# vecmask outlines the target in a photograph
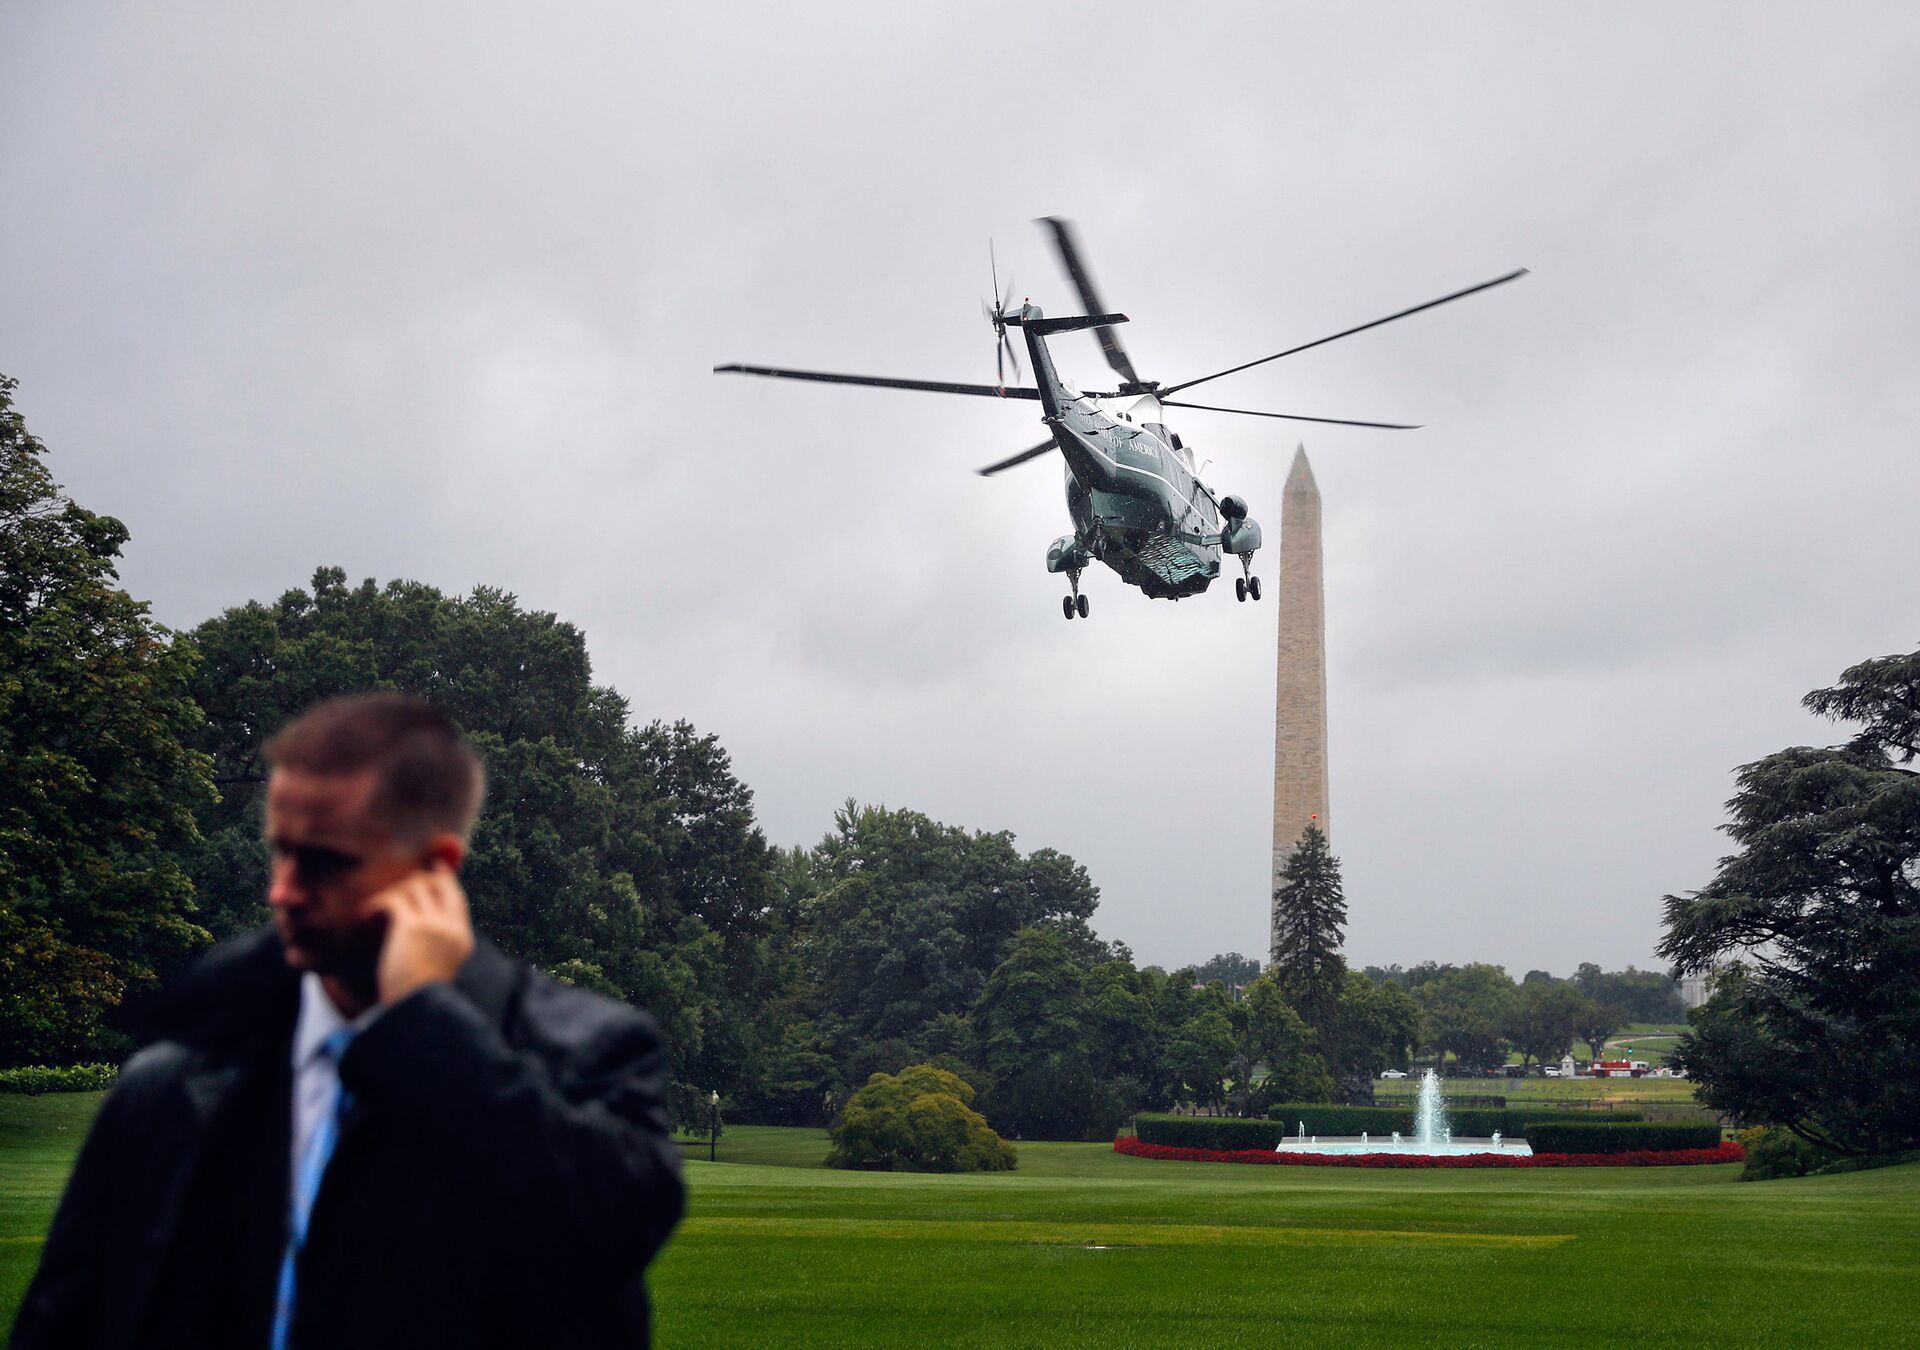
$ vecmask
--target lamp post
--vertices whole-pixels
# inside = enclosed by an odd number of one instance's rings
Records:
[[[709,1103],[710,1111],[710,1161],[717,1161],[718,1110],[720,1098],[718,1092],[715,1090],[710,1093]]]

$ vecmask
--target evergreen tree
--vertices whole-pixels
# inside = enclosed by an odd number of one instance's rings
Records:
[[[1327,838],[1317,825],[1310,823],[1287,863],[1273,895],[1274,937],[1269,968],[1289,1002],[1312,1026],[1324,1025],[1337,1002],[1346,971],[1340,952],[1343,943],[1346,912],[1338,859],[1331,854]]]
[[[1666,899],[1667,932],[1659,951],[1682,972],[1717,971],[1712,999],[1694,1014],[1673,1058],[1693,1077],[1703,1102],[1743,1122],[1781,1124],[1812,1142],[1846,1153],[1890,1151],[1920,1146],[1920,1088],[1913,1071],[1913,1048],[1920,1043],[1920,773],[1905,767],[1920,751],[1920,652],[1871,660],[1846,671],[1840,686],[1808,695],[1809,707],[1862,724],[1845,747],[1787,749],[1740,768],[1726,831],[1738,846],[1706,888]]]

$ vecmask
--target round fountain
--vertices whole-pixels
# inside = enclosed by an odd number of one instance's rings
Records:
[[[1524,1139],[1506,1139],[1497,1131],[1489,1138],[1455,1138],[1449,1123],[1439,1077],[1431,1068],[1423,1075],[1417,1102],[1414,1133],[1410,1138],[1393,1131],[1391,1145],[1371,1141],[1365,1132],[1356,1137],[1308,1138],[1303,1120],[1294,1137],[1281,1138],[1275,1152],[1291,1153],[1342,1154],[1464,1155],[1496,1153],[1511,1156],[1530,1156],[1533,1150]]]

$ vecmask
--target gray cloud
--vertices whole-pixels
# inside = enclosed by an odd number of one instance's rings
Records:
[[[1208,387],[1226,404],[1428,422],[1417,434],[1345,432],[1191,414],[1180,425],[1219,483],[1273,523],[1292,444],[1306,440],[1326,499],[1334,809],[1358,960],[1495,958],[1516,969],[1650,960],[1661,894],[1708,878],[1731,767],[1785,744],[1835,738],[1795,702],[1851,661],[1914,641],[1916,349],[1912,82],[1920,23],[1899,7],[1617,7],[1601,10],[1151,6],[520,11],[348,5],[303,14],[206,5],[17,7],[0,18],[0,177],[13,204],[0,257],[0,360],[73,493],[134,529],[124,578],[175,625],[301,583],[319,562],[453,588],[497,583],[584,626],[598,667],[647,716],[685,716],[723,736],[776,841],[811,842],[845,796],[889,802],[1073,852],[1104,889],[1100,928],[1165,963],[1263,943],[1274,613],[1215,595],[1169,606],[1092,576],[1093,623],[1063,625],[1042,552],[1067,527],[1053,464],[981,481],[971,470],[1039,438],[1031,406],[774,385],[707,373],[733,358],[971,380],[990,370],[985,245],[1051,311],[1073,303],[1029,218],[1071,214],[1146,374],[1187,379],[1525,264],[1526,283]],[[1062,339],[1062,363],[1091,382],[1104,371],[1090,342]]]

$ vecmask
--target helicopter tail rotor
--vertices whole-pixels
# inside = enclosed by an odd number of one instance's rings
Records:
[[[1014,289],[1011,274],[1004,293],[1000,289],[997,276],[997,262],[991,239],[989,243],[991,273],[993,285],[993,301],[982,301],[982,309],[995,331],[996,374],[998,386],[1006,387],[1005,362],[1010,359],[1014,365],[1016,382],[1022,375],[1019,357],[1007,335],[1006,313]]]

